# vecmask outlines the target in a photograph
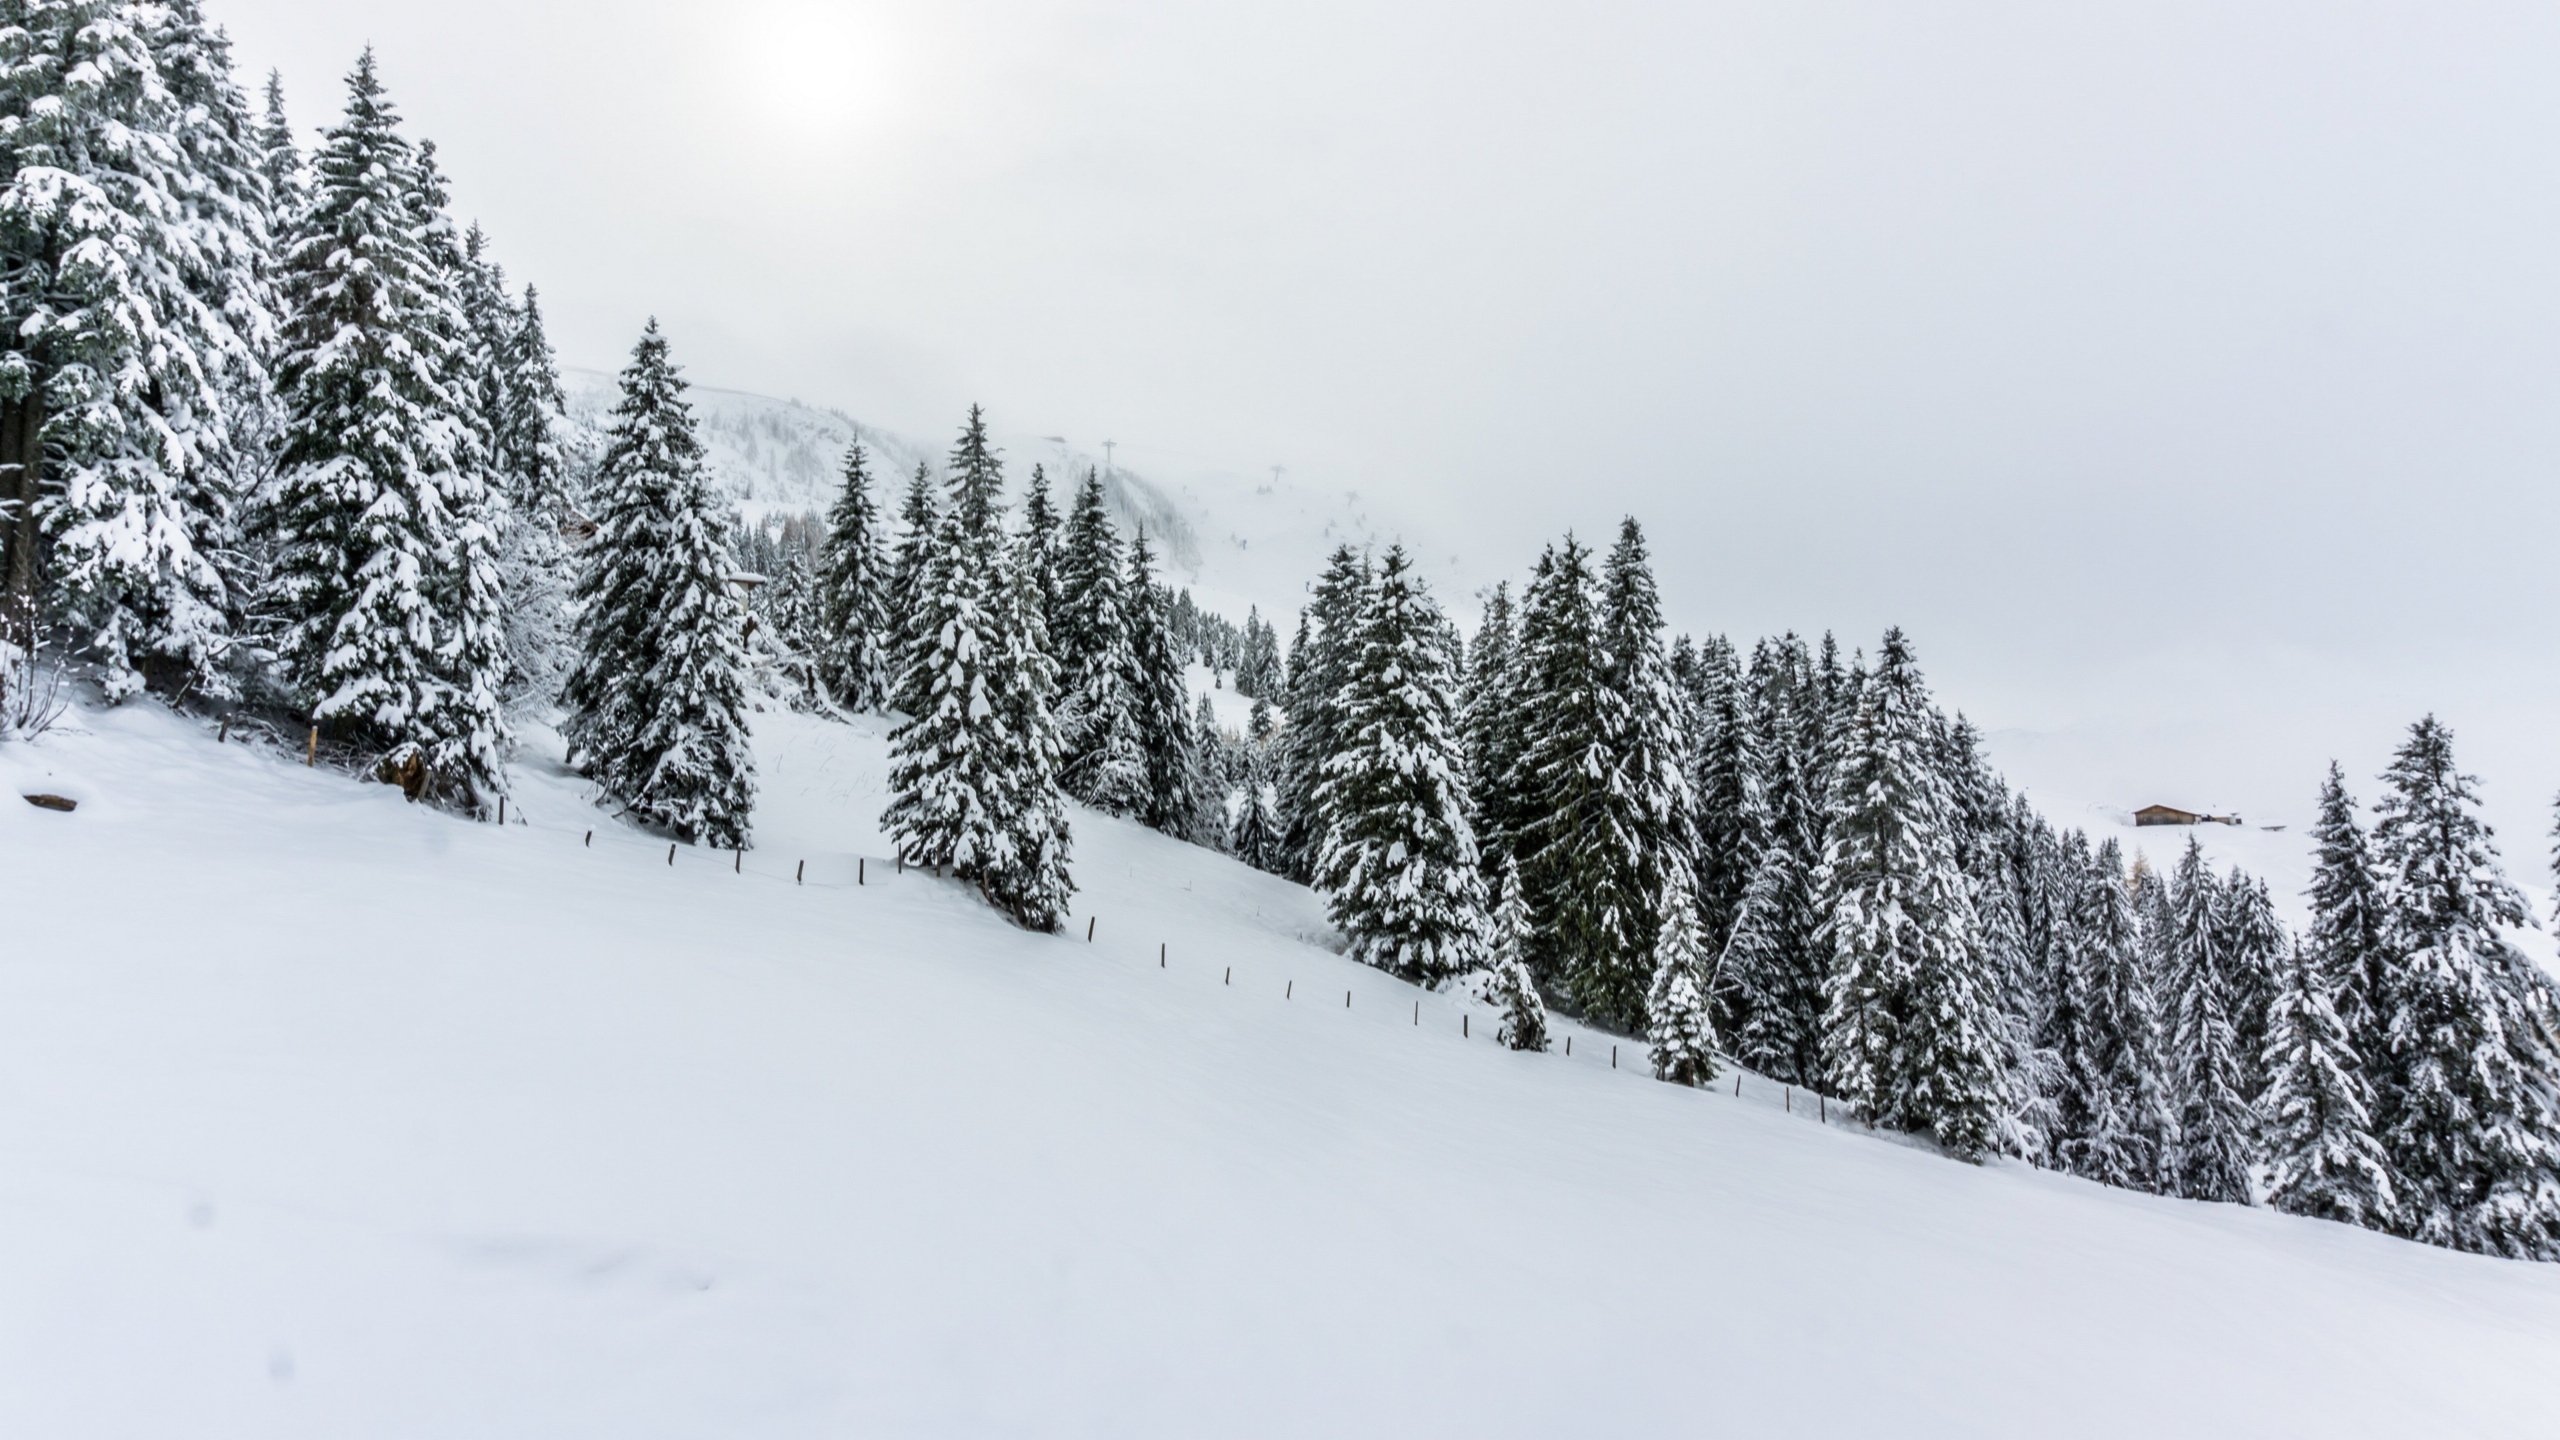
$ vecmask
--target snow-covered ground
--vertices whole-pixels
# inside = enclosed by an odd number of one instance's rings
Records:
[[[1572,1057],[1504,1052],[1448,997],[1424,995],[1333,955],[1309,893],[1130,827],[1078,813],[1076,925],[1059,938],[1012,931],[954,884],[895,871],[875,830],[885,753],[871,730],[781,714],[759,716],[760,845],[743,859],[666,846],[605,820],[554,763],[528,762],[511,826],[471,825],[138,704],[0,753],[0,781],[78,798],[73,815],[0,803],[0,1436],[1460,1435],[2503,1436],[2560,1433],[2560,1269],[2466,1257],[2264,1212],[2140,1197],[2006,1165],[1974,1169],[1789,1110],[1775,1086],[1678,1090],[1609,1064],[1607,1039],[1578,1033]]]

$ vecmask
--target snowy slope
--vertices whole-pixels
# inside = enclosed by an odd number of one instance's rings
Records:
[[[81,799],[71,816],[0,801],[0,1436],[1416,1435],[2528,1436],[2560,1429],[2560,1270],[2450,1254],[2269,1213],[2145,1198],[2006,1166],[1975,1169],[1785,1110],[1773,1087],[1681,1091],[1608,1066],[1605,1041],[1579,1035],[1573,1057],[1516,1055],[1460,1033],[1460,1009],[1331,955],[1313,896],[1194,849],[1080,812],[1074,935],[1009,930],[957,887],[880,861],[881,739],[863,729],[774,713],[758,717],[765,806],[744,869],[606,824],[554,765],[526,766],[517,826],[469,825],[138,705],[0,755],[0,781]]]

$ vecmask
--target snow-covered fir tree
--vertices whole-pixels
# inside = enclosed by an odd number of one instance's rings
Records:
[[[433,301],[424,311],[440,342],[423,351],[437,367],[445,394],[459,398],[459,408],[450,416],[452,469],[445,496],[453,518],[454,556],[443,597],[449,623],[442,652],[446,672],[481,729],[495,731],[502,745],[509,740],[502,715],[510,677],[503,545],[514,528],[509,493],[495,466],[495,421],[485,377],[499,368],[498,350],[485,348],[475,315],[474,289],[483,268],[449,215],[449,186],[437,163],[434,141],[420,140],[407,199],[426,264],[417,278]]]
[[[893,693],[901,686],[919,640],[925,635],[922,625],[930,591],[939,583],[933,572],[940,525],[934,486],[928,465],[921,459],[909,481],[900,512],[900,530],[891,555],[886,594]]]
[[[828,517],[828,533],[821,549],[817,577],[820,681],[834,703],[859,712],[877,711],[888,705],[895,674],[892,655],[896,637],[889,613],[889,571],[883,535],[883,514],[874,495],[866,448],[856,440],[845,455],[842,487]]]
[[[2377,1076],[2390,1044],[2376,999],[2388,982],[2388,957],[2383,943],[2384,912],[2367,845],[2341,767],[2333,761],[2318,798],[2318,818],[2312,830],[2316,862],[2308,892],[2310,922],[2305,941],[2314,963],[2331,985],[2331,1000],[2354,1054]]]
[[[278,235],[290,229],[292,218],[305,196],[303,158],[289,121],[280,71],[271,69],[263,91],[264,110],[252,137],[259,173],[266,183],[270,212]]]
[[[2408,1233],[2428,1243],[2519,1258],[2560,1257],[2560,1113],[2555,1113],[2555,1087],[2560,1087],[2560,1039],[2554,1039],[2550,982],[2504,935],[2529,923],[2524,901],[2503,875],[2490,828],[2479,819],[2477,781],[2456,768],[2449,729],[2430,715],[2413,726],[2386,773],[2372,844],[2385,907],[2386,979],[2377,998],[2389,1050],[2379,1085],[2377,1127],[2404,1204]]]
[[[1326,829],[1315,867],[1316,882],[1355,959],[1434,987],[1481,965],[1488,921],[1484,883],[1468,811],[1470,804],[1454,726],[1455,678],[1437,617],[1400,545],[1384,556],[1359,631],[1359,647],[1337,701],[1339,740],[1314,799]]]
[[[1499,900],[1492,914],[1483,974],[1476,987],[1482,999],[1498,1011],[1497,1040],[1512,1049],[1543,1052],[1550,1048],[1546,1007],[1527,965],[1526,952],[1530,937],[1530,918],[1521,887],[1516,862],[1506,858],[1502,864]]]
[[[1637,909],[1626,918],[1632,935],[1649,949],[1668,912],[1668,888],[1679,871],[1683,897],[1690,895],[1698,847],[1683,744],[1687,729],[1669,671],[1658,593],[1642,528],[1632,516],[1626,518],[1602,572],[1600,617],[1604,681],[1618,699],[1609,712],[1620,728],[1609,741],[1616,812],[1611,819],[1626,843],[1627,897]]]
[[[1784,664],[1757,693],[1742,743],[1725,749],[1733,768],[1719,781],[1718,806],[1740,806],[1739,817],[1728,810],[1713,822],[1725,837],[1715,843],[1758,844],[1758,855],[1724,943],[1715,1000],[1731,1052],[1744,1064],[1788,1083],[1818,1088],[1823,1074],[1820,1039],[1829,953],[1820,939],[1812,886],[1821,859],[1814,842],[1822,800],[1803,765],[1801,708],[1807,697]],[[1722,641],[1717,639],[1697,663],[1707,697],[1733,681]],[[1715,725],[1742,724],[1727,698],[1700,718],[1722,712]],[[1709,861],[1702,838],[1700,873],[1714,876],[1730,857]],[[1702,722],[1701,737],[1715,733]]]
[[[1325,841],[1325,820],[1315,799],[1329,759],[1339,747],[1337,701],[1358,651],[1360,623],[1367,610],[1372,577],[1366,559],[1346,545],[1337,547],[1315,585],[1289,654],[1283,744],[1275,778],[1289,876],[1311,883],[1317,856]]]
[[[756,784],[745,719],[743,638],[748,618],[730,583],[731,553],[726,515],[712,489],[684,384],[653,318],[625,368],[595,478],[595,535],[586,548],[579,583],[579,655],[563,688],[563,732],[581,769],[625,812],[690,843],[740,849],[748,843]]]
[[[2223,933],[2218,947],[2230,978],[2233,1022],[2243,1058],[2247,1092],[2253,1101],[2263,1092],[2267,1080],[2262,1061],[2266,1052],[2269,1019],[2288,943],[2264,881],[2249,876],[2234,866],[2219,889],[2217,922]]]
[[[510,306],[509,325],[494,351],[498,380],[491,434],[493,464],[507,501],[508,522],[500,545],[501,586],[505,600],[510,703],[524,707],[546,706],[555,698],[575,651],[574,623],[568,612],[571,561],[565,533],[580,511],[571,491],[572,451],[565,437],[566,404],[535,287],[526,285],[521,305]]]
[[[1208,847],[1224,849],[1228,828],[1228,799],[1244,777],[1244,760],[1240,740],[1224,730],[1217,716],[1213,699],[1205,692],[1197,697],[1191,725],[1192,770],[1188,788],[1196,810],[1188,827],[1194,841]]]
[[[1000,819],[1006,843],[1000,862],[980,872],[980,884],[990,903],[1026,929],[1046,933],[1058,929],[1074,891],[1070,870],[1072,840],[1059,773],[1062,749],[1050,702],[1056,691],[1055,665],[1048,652],[1044,613],[1049,598],[1039,570],[1037,536],[1028,532],[1002,553],[1008,563],[995,582],[1002,586],[996,662],[984,672],[986,690],[1011,752],[1006,803]]]
[[[1196,764],[1183,658],[1176,647],[1170,621],[1170,594],[1152,577],[1153,553],[1142,526],[1130,546],[1128,575],[1124,587],[1127,621],[1125,692],[1145,770],[1144,798],[1134,817],[1153,828],[1180,839],[1194,839],[1203,807],[1194,786]]]
[[[1927,693],[1903,635],[1889,631],[1874,673],[1863,684],[1832,781],[1830,838],[1816,888],[1834,961],[1827,983],[1823,1036],[1829,1091],[1852,1101],[1871,1122],[1927,1133],[1954,1155],[1978,1158],[2000,1141],[2007,1095],[2003,1017],[1982,967],[1970,888],[1958,861],[1945,783],[1933,752]]]
[[[385,774],[423,775],[426,789],[467,809],[487,804],[502,787],[507,730],[501,711],[505,633],[491,522],[504,501],[491,490],[468,396],[454,393],[465,326],[446,267],[450,227],[436,207],[440,184],[404,136],[367,52],[350,78],[348,110],[314,157],[311,195],[285,256],[281,285],[288,310],[277,374],[287,416],[274,479],[261,507],[275,557],[268,600],[283,625],[277,649],[315,720],[380,751]]]
[[[2052,1163],[2056,1121],[2051,1102],[2058,1085],[2054,1054],[2040,1044],[2054,1000],[2048,988],[2052,975],[2028,906],[2032,895],[2033,836],[2015,833],[2015,811],[2004,784],[1981,757],[1978,733],[1966,717],[1932,713],[1931,748],[1948,799],[1948,830],[1972,900],[1978,973],[1995,1004],[2005,1090],[2001,1106],[1998,1148],[2042,1164]],[[2041,824],[2029,813],[2030,828]]]
[[[1652,1071],[1656,1079],[1687,1085],[1703,1085],[1715,1078],[1714,1054],[1715,1040],[1707,994],[1712,982],[1704,972],[1706,958],[1696,904],[1685,872],[1677,868],[1670,872],[1664,895],[1664,916],[1653,951],[1651,979],[1646,1000],[1647,1036]]]
[[[2170,938],[2168,996],[2170,1011],[2169,1057],[2177,1122],[2177,1140],[2171,1163],[2176,1193],[2190,1199],[2250,1203],[2250,1166],[2257,1119],[2248,1097],[2249,1063],[2241,1053],[2229,965],[2223,949],[2229,931],[2222,921],[2222,887],[2204,863],[2200,847],[2192,838],[2169,885]]]
[[[2388,1158],[2373,1131],[2371,1093],[2331,997],[2337,987],[2313,949],[2297,943],[2287,955],[2270,1018],[2265,1069],[2270,1078],[2265,1104],[2269,1205],[2287,1212],[2378,1229],[2397,1229],[2399,1204]]]
[[[135,694],[149,677],[173,692],[229,693],[218,662],[232,643],[231,619],[245,599],[228,564],[238,497],[259,459],[246,448],[262,437],[277,306],[269,280],[271,202],[245,101],[231,75],[228,42],[192,1],[24,0],[0,24],[0,149],[9,176],[0,193],[0,313],[8,337],[0,359],[0,629],[25,640],[48,609],[99,663],[110,700]]]
[[[1034,463],[1024,502],[1021,532],[1016,548],[1016,562],[1036,595],[1045,632],[1053,647],[1062,616],[1061,554],[1063,546],[1063,520],[1052,499],[1045,467]]]
[[[1279,831],[1269,780],[1269,763],[1265,746],[1251,746],[1244,782],[1229,830],[1227,849],[1241,862],[1259,870],[1278,874],[1283,863]]]
[[[1119,816],[1137,816],[1145,804],[1146,773],[1128,681],[1134,670],[1123,553],[1110,519],[1100,476],[1089,471],[1078,490],[1060,541],[1056,563],[1061,623],[1049,637],[1060,675],[1059,723],[1064,747],[1066,786],[1078,799]]]
[[[2111,1185],[2149,1189],[2157,1183],[2163,1150],[2175,1126],[2161,1060],[2161,1021],[2150,974],[2144,963],[2134,883],[2126,874],[2119,843],[2111,837],[2097,849],[2080,892],[2076,932],[2077,989],[2086,1008],[2089,1040],[2082,1083],[2097,1091],[2082,1103],[2089,1114],[2086,1131],[2069,1142],[2064,1161],[2074,1173]]]
[[[1712,944],[1729,941],[1756,870],[1768,823],[1763,807],[1763,759],[1751,717],[1750,697],[1732,645],[1721,636],[1711,636],[1700,650],[1690,696],[1697,740],[1691,761],[1698,830],[1698,890],[1703,921]],[[1747,1018],[1738,1012],[1731,1017],[1738,1023]]]
[[[1282,687],[1283,671],[1277,634],[1269,622],[1259,615],[1258,608],[1249,608],[1236,667],[1235,687],[1240,695],[1257,699],[1278,698]]]
[[[1508,583],[1497,583],[1486,596],[1478,631],[1466,657],[1460,721],[1480,847],[1490,875],[1498,875],[1513,862],[1513,838],[1526,821],[1519,760],[1525,742],[1524,713],[1516,690],[1520,680],[1516,629]]]
[[[1544,559],[1524,598],[1521,703],[1528,711],[1521,765],[1530,820],[1515,839],[1534,926],[1532,970],[1596,1023],[1630,1033],[1641,1032],[1652,935],[1642,927],[1656,899],[1645,891],[1640,839],[1629,818],[1635,806],[1615,746],[1628,733],[1624,697],[1611,683],[1588,551],[1570,536]]]
[[[915,627],[917,639],[902,676],[896,708],[909,718],[890,736],[890,801],[881,823],[906,858],[951,869],[1027,929],[1054,930],[1069,894],[1069,835],[1057,778],[1058,736],[1047,704],[1053,681],[1035,587],[1024,584],[1003,528],[1001,465],[988,442],[982,412],[975,406],[949,460],[950,486]]]

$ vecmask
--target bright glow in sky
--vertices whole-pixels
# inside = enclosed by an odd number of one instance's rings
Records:
[[[2147,792],[2308,801],[2329,753],[2370,775],[2398,722],[2441,708],[2491,782],[2520,869],[2560,773],[2551,654],[2560,486],[2560,11],[2543,4],[1594,2],[861,0],[857,3],[210,0],[251,72],[281,64],[299,121],[331,118],[340,76],[368,38],[415,129],[440,141],[463,216],[484,221],[513,276],[538,281],[570,362],[612,367],[653,312],[699,380],[829,403],[918,436],[944,436],[974,399],[1016,434],[1119,439],[1121,459],[1164,479],[1285,465],[1299,483],[1358,492],[1490,580],[1568,527],[1603,536],[1630,509],[1649,521],[1676,624],[1731,631],[1912,628],[1935,679],[1989,724],[2075,731]]]

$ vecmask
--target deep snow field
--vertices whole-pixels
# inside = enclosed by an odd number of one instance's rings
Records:
[[[758,847],[743,858],[667,846],[607,820],[536,736],[506,828],[466,823],[141,703],[0,750],[0,782],[78,798],[72,815],[0,802],[0,1437],[1265,1435],[2560,1436],[2560,1269],[2466,1257],[2266,1212],[2129,1195],[2007,1164],[1976,1168],[1789,1110],[1775,1085],[1674,1089],[1580,1033],[1572,1057],[1504,1052],[1454,997],[1425,995],[1332,954],[1310,893],[1137,829],[1078,811],[1076,926],[1059,938],[1012,931],[957,885],[895,870],[875,829],[885,762],[877,727],[760,715]]]

